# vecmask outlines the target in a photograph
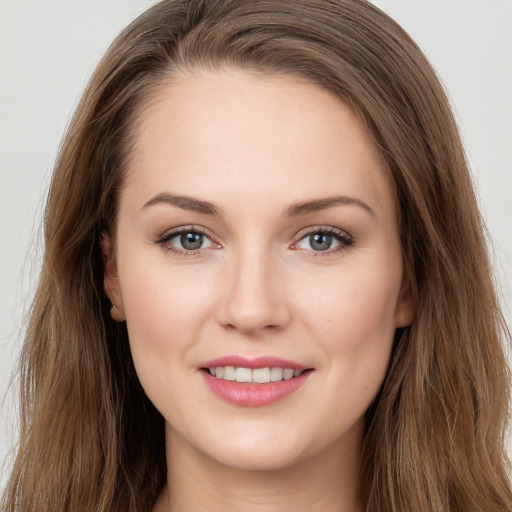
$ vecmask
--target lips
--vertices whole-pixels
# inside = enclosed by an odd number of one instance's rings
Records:
[[[308,368],[292,361],[274,357],[261,357],[249,359],[239,356],[229,356],[208,361],[201,365],[200,370],[207,386],[215,395],[231,404],[246,407],[258,407],[268,405],[282,399],[298,390],[308,380],[313,368]]]
[[[268,367],[272,368],[273,367],[290,368],[294,370],[305,370],[307,367],[290,360],[271,356],[261,356],[253,358],[244,358],[246,357],[235,355],[237,356],[229,356],[218,358],[204,362],[201,367],[205,368],[231,366],[236,367],[241,367],[253,369]]]

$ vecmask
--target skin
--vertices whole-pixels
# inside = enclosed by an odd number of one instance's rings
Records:
[[[413,308],[403,272],[395,199],[389,176],[366,128],[347,105],[319,87],[290,76],[265,76],[228,70],[184,72],[163,87],[140,114],[136,124],[137,140],[119,201],[118,223],[114,241],[104,236],[105,290],[117,309],[111,313],[117,321],[126,321],[135,365],[144,390],[165,418],[169,480],[154,510],[180,512],[196,510],[279,511],[290,510],[357,511],[356,480],[365,412],[379,390],[388,365],[395,329],[412,323]],[[250,358],[263,355],[286,358],[313,369],[304,386],[280,401],[260,408],[241,407],[225,402],[209,390],[198,367],[207,360],[236,353]],[[163,235],[183,226],[205,231],[208,236],[198,251],[180,251],[180,236],[160,244]],[[219,215],[189,209],[191,203],[170,204],[153,198],[165,193],[208,201]],[[344,238],[321,252],[311,245],[310,231],[334,230]],[[320,203],[300,211],[292,206],[342,195],[356,201]]]

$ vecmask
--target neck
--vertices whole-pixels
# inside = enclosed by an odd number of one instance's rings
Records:
[[[174,431],[168,428],[167,439],[168,480],[153,512],[190,512],[200,510],[209,510],[209,512],[282,512],[292,510],[307,510],[327,512],[358,512],[360,508],[357,503],[357,472],[360,450],[360,434],[356,432],[359,442],[352,442],[349,449],[343,449],[340,442],[340,450],[331,446],[323,452],[299,461],[288,467],[274,470],[258,470],[234,468],[222,464],[197,451],[187,443]]]

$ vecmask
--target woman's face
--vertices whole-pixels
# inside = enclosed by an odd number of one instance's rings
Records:
[[[126,321],[136,371],[148,396],[166,420],[167,438],[177,453],[189,451],[233,467],[260,469],[282,468],[326,453],[348,456],[359,449],[365,413],[378,391],[388,366],[395,329],[411,322],[412,308],[404,281],[395,202],[390,179],[364,125],[344,103],[319,87],[290,76],[274,77],[228,71],[184,73],[165,86],[137,120],[136,144],[120,196],[114,255],[107,237],[104,244],[106,260],[105,289],[117,307],[113,317]]]

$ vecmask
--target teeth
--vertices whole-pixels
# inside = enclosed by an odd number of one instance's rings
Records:
[[[252,370],[250,369],[240,367],[235,369],[235,380],[238,382],[252,382]]]
[[[225,379],[223,380],[235,381],[241,383],[261,383],[278,382],[282,380],[289,380],[302,374],[304,370],[295,370],[288,368],[283,369],[278,367],[268,368],[270,367],[252,369],[241,367],[225,366],[227,367],[213,367],[209,368],[210,374],[215,377]]]
[[[270,368],[260,368],[258,369],[254,369],[252,372],[252,381],[256,383],[266,383],[270,382],[271,374]]]
[[[270,371],[270,380],[273,382],[281,381],[283,378],[283,369],[281,368],[275,367],[277,368],[272,368]]]
[[[286,380],[290,380],[294,375],[294,371],[291,369],[284,369],[283,372],[283,379]]]
[[[232,366],[227,366],[225,367],[224,368],[224,374],[223,378],[226,380],[233,381],[235,380],[235,368]],[[217,370],[219,369],[218,367]]]

